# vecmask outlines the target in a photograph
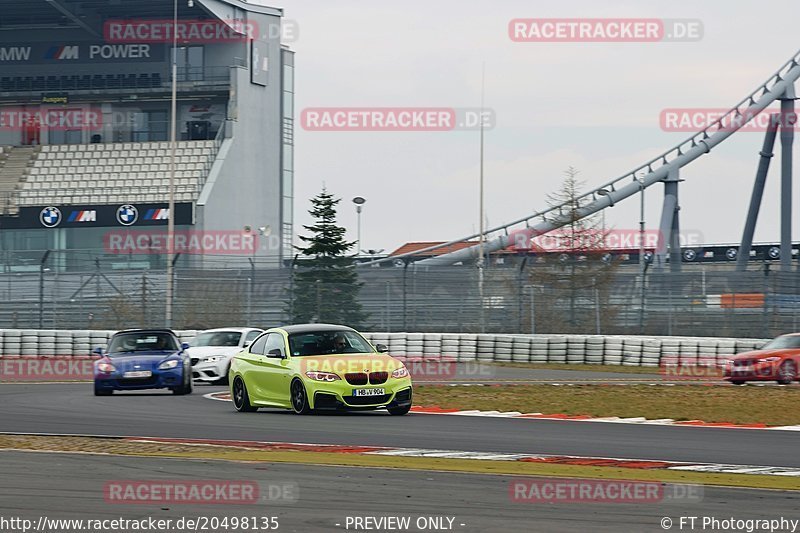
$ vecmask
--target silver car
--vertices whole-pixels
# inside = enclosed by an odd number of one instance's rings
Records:
[[[218,384],[223,384],[227,382],[228,373],[233,356],[247,346],[264,331],[257,328],[238,328],[233,327],[206,330],[197,334],[187,351],[191,359],[193,380]]]

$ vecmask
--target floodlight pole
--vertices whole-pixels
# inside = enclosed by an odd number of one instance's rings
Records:
[[[480,321],[480,332],[485,334],[485,311],[484,307],[485,301],[484,273],[485,261],[484,252],[485,230],[484,212],[485,208],[484,203],[484,120],[483,116],[484,104],[485,64],[482,67],[481,101],[480,114],[480,135],[479,190],[479,255],[477,264],[478,272],[478,282]]]
[[[174,268],[173,261],[175,224],[174,226],[175,208],[175,182],[177,123],[177,35],[178,9],[178,0],[173,0],[174,7],[173,18],[172,83],[171,106],[170,166],[169,179],[167,254],[167,276],[165,322],[166,327],[172,327],[173,309],[173,272]]]

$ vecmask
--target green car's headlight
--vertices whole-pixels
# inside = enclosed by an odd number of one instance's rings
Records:
[[[304,374],[309,378],[318,381],[331,382],[342,379],[336,374],[328,372],[309,371]]]
[[[407,377],[409,374],[407,369],[405,366],[401,366],[401,367],[397,369],[392,372],[392,378],[400,378]]]
[[[179,360],[173,359],[174,360],[169,360],[164,362],[159,365],[159,369],[162,370],[166,370],[174,368],[178,366]]]

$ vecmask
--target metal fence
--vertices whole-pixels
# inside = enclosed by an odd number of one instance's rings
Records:
[[[482,299],[477,269],[471,266],[417,267],[412,264],[358,269],[362,286],[359,298],[367,317],[361,329],[389,332],[541,333],[674,335],[765,338],[799,329],[800,283],[797,273],[772,270],[765,265],[758,270],[741,273],[715,268],[679,273],[649,271],[643,278],[636,270],[622,267],[592,270],[585,268],[510,261],[485,270]],[[127,260],[76,252],[53,252],[43,267],[36,254],[0,271],[0,328],[101,329],[163,325],[166,287],[165,261],[159,255]],[[273,263],[205,257],[201,266],[195,260],[179,261],[175,269],[174,328],[197,329],[236,324],[271,326],[288,322],[292,285],[290,268]],[[326,321],[322,311],[316,319]]]

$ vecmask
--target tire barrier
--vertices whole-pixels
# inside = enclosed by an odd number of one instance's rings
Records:
[[[458,361],[479,361],[593,364],[658,367],[663,357],[689,365],[715,360],[719,364],[732,355],[755,349],[764,343],[766,339],[749,339],[688,337],[573,335],[558,335],[554,334],[530,335],[451,333],[385,333],[376,332],[363,335],[374,344],[385,344],[391,355],[428,358],[439,356]],[[0,333],[0,357],[88,356],[96,347],[105,347],[115,330],[35,330],[3,329]],[[181,341],[190,343],[198,331],[192,330],[175,331]]]

